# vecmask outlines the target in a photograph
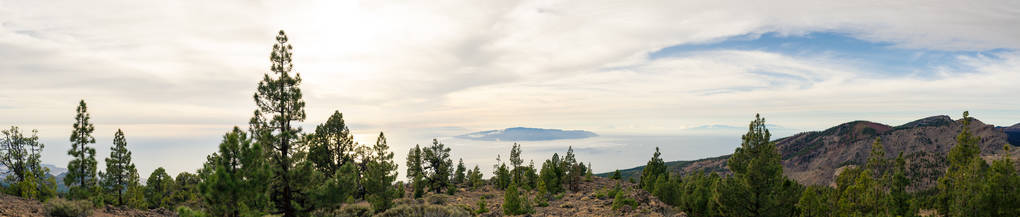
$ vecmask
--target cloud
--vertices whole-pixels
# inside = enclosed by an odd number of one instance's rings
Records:
[[[611,133],[673,133],[690,126],[717,124],[741,126],[759,111],[771,122],[802,130],[828,126],[851,119],[868,119],[885,122],[908,121],[909,117],[954,114],[967,108],[1013,124],[1020,116],[1010,95],[1017,90],[1020,40],[1020,3],[1014,1],[834,2],[804,1],[725,1],[703,2],[675,1],[507,1],[495,2],[457,1],[400,2],[360,1],[99,1],[0,1],[0,119],[27,128],[40,128],[54,154],[44,160],[60,165],[69,158],[62,155],[77,99],[87,99],[96,124],[107,128],[148,126],[129,133],[146,142],[177,129],[206,139],[200,141],[168,139],[156,146],[187,147],[206,152],[215,148],[217,137],[234,125],[244,125],[254,108],[251,97],[256,83],[267,70],[268,54],[277,30],[286,29],[295,47],[295,67],[302,76],[308,115],[306,127],[324,121],[333,110],[342,110],[359,135],[373,135],[385,130],[392,144],[428,143],[429,139],[518,124],[525,126],[554,126]],[[846,51],[836,47],[809,56],[768,49],[717,48],[690,52],[685,55],[653,58],[654,53],[668,47],[720,43],[738,37],[809,37],[816,32],[826,32],[895,49],[945,52],[950,57],[939,60],[961,66],[926,69],[925,75],[883,73],[887,69],[825,53]],[[195,153],[157,163],[202,162],[206,153]],[[995,49],[994,54],[958,55],[952,52],[981,52]],[[192,133],[205,127],[224,128],[217,132]],[[134,153],[156,153],[156,147]]]

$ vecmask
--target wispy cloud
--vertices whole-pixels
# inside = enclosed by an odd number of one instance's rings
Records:
[[[244,125],[253,108],[251,96],[256,82],[267,70],[269,49],[276,30],[287,30],[295,47],[295,67],[303,76],[309,127],[324,120],[334,110],[341,110],[358,133],[370,141],[378,131],[386,131],[397,150],[408,144],[427,143],[430,138],[512,126],[543,126],[625,134],[672,133],[690,126],[713,124],[743,126],[753,113],[762,112],[773,123],[798,129],[816,129],[854,119],[869,119],[893,124],[935,114],[956,114],[966,108],[1000,126],[1020,119],[1015,93],[1019,92],[1020,46],[1020,1],[827,2],[811,1],[651,1],[631,2],[609,1],[444,1],[410,2],[355,1],[96,1],[0,1],[0,124],[16,124],[26,128],[39,128],[48,145],[45,160],[60,165],[68,159],[63,155],[76,101],[86,98],[101,133],[127,127],[129,141],[139,141],[137,153],[174,171],[190,170],[208,154],[231,125]],[[148,146],[187,147],[196,151],[186,156],[161,156]],[[201,141],[158,137],[169,130],[205,140]],[[706,49],[684,50],[684,55],[667,55],[661,51],[702,45]],[[804,42],[827,40],[848,40],[819,44],[804,52]],[[99,156],[105,156],[109,141],[100,139]],[[751,43],[729,46],[742,39]],[[868,47],[846,47],[849,42]],[[155,167],[142,165],[143,173]],[[895,59],[907,64],[882,62]]]

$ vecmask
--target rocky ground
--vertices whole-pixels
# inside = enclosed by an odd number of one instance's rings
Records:
[[[529,216],[653,216],[685,216],[652,196],[644,190],[637,189],[637,185],[624,181],[620,182],[622,188],[628,197],[635,199],[639,203],[636,208],[625,206],[617,210],[612,209],[613,198],[605,198],[601,199],[596,196],[597,192],[601,190],[614,187],[618,181],[594,176],[591,181],[584,181],[578,192],[563,192],[561,198],[548,201],[550,206],[542,207],[535,207],[535,212]],[[425,197],[425,201],[438,197],[446,200],[445,204],[451,206],[470,207],[473,211],[478,209],[477,203],[484,198],[489,211],[478,216],[503,216],[501,207],[503,200],[503,191],[493,189],[491,185],[480,189],[472,191],[468,189],[461,188],[457,194],[452,196],[446,195],[436,195],[430,194]],[[537,192],[531,191],[523,194],[533,197]],[[534,205],[534,198],[529,199]]]
[[[686,216],[657,199],[645,191],[638,189],[636,185],[625,181],[620,181],[598,177],[594,177],[589,181],[584,181],[577,192],[565,192],[557,195],[558,199],[549,200],[549,206],[543,207],[535,207],[535,212],[527,216],[640,216],[665,217]],[[483,213],[478,216],[502,216],[503,191],[487,186],[477,190],[473,190],[461,188],[457,194],[452,196],[443,194],[438,195],[430,193],[423,199],[414,200],[405,198],[396,200],[396,204],[419,203],[439,204],[473,210],[478,210],[478,200],[485,200],[489,212]],[[35,217],[47,216],[44,203],[34,200],[0,194],[0,216],[11,217]],[[177,216],[173,212],[164,209],[140,210],[110,207],[92,209],[92,216],[106,217],[111,216],[160,217]],[[600,198],[596,196],[598,192],[612,188],[619,182],[626,196],[635,199],[638,204],[636,207],[624,206],[617,210],[612,209],[613,198]],[[535,191],[521,192],[528,196],[533,206]]]
[[[32,200],[8,195],[0,194],[0,216],[9,217],[42,217],[47,216],[44,204],[36,200]],[[156,209],[147,211],[114,207],[94,208],[90,216],[105,217],[123,216],[132,217],[168,217],[177,216],[172,211],[161,209]]]

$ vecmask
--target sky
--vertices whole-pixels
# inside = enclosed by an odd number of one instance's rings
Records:
[[[1020,121],[1020,1],[442,1],[116,1],[0,0],[0,127],[36,128],[45,147],[43,161],[66,166],[75,105],[84,98],[95,123],[97,157],[101,169],[116,129],[122,129],[142,175],[162,166],[172,174],[197,169],[233,126],[245,126],[255,107],[252,97],[257,83],[269,69],[269,53],[278,30],[285,30],[294,48],[294,67],[301,77],[308,118],[301,124],[308,132],[338,109],[360,142],[372,144],[378,132],[385,132],[401,165],[409,146],[430,144],[435,137],[453,148],[453,156],[489,171],[498,153],[505,157],[513,141],[476,141],[456,137],[473,132],[519,127],[591,131],[601,136],[586,139],[522,142],[525,158],[539,161],[572,145],[581,161],[592,162],[597,173],[644,164],[658,145],[666,160],[689,160],[728,154],[739,144],[740,130],[760,112],[781,136],[825,128],[857,119],[897,125],[936,114],[958,118],[964,110],[988,124],[1013,125]]]

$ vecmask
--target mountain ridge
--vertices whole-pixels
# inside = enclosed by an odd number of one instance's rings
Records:
[[[940,115],[923,118],[895,127],[875,122],[858,120],[837,125],[821,131],[808,131],[773,140],[780,152],[785,175],[805,185],[831,185],[837,169],[851,165],[862,165],[868,156],[875,138],[881,138],[887,159],[895,158],[901,151],[907,160],[909,177],[912,181],[911,190],[927,189],[935,185],[935,180],[944,173],[946,165],[945,156],[955,143],[955,137],[962,128],[962,120],[953,120],[948,116]],[[994,126],[985,124],[979,120],[971,118],[970,128],[973,133],[981,138],[981,154],[987,161],[1002,153],[1003,145],[1011,144],[1005,131]],[[716,172],[727,174],[726,162],[728,155],[689,161],[667,161],[667,167],[672,171],[682,175],[698,171]],[[620,171],[625,179],[632,177],[638,180],[644,165]],[[1011,152],[1014,159],[1018,156],[1018,149],[1013,148]],[[598,174],[606,176],[611,173]]]

